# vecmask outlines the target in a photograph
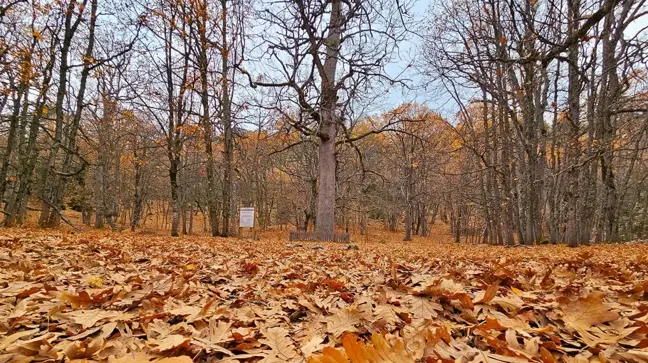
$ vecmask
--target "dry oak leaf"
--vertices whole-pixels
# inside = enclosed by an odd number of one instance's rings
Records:
[[[0,342],[0,351],[1,351],[8,347],[13,343],[20,339],[21,338],[33,335],[39,331],[39,329],[33,329],[31,330],[23,331],[15,333],[6,337],[1,341]]]
[[[11,353],[7,354],[0,354],[0,363],[28,363],[32,361],[33,361],[33,357],[24,356],[19,354],[16,354]]]
[[[209,327],[202,332],[200,337],[194,338],[193,343],[209,351],[217,351],[232,356],[232,352],[219,345],[219,343],[225,343],[234,340],[233,333],[231,329],[232,322],[219,321],[217,317],[212,317],[209,322]]]
[[[616,320],[620,317],[617,312],[610,310],[610,307],[603,303],[605,294],[601,292],[597,292],[584,297],[579,297],[577,300],[571,301],[565,298],[557,299],[564,314],[563,319],[566,325],[575,330],[586,330],[596,325]]]
[[[346,334],[343,338],[343,345],[344,351],[349,360],[338,350],[330,347],[324,348],[322,355],[314,356],[309,359],[307,363],[411,363],[415,362],[414,358],[406,351],[404,344],[401,340],[397,340],[394,345],[389,344],[382,335],[375,333],[372,336],[372,342],[366,344],[359,342],[357,337],[353,334]]]
[[[375,309],[374,313],[376,320],[382,319],[388,324],[395,324],[400,319],[397,314],[400,310],[397,311],[395,307],[386,304],[384,305],[378,305]]]
[[[148,342],[148,345],[156,352],[163,352],[171,350],[176,348],[189,346],[188,345],[191,339],[191,338],[178,334],[173,334],[166,336],[162,339],[158,340],[153,339]]]
[[[85,329],[91,328],[99,322],[99,321],[107,319],[114,318],[120,315],[120,313],[115,311],[97,310],[82,310],[78,311],[74,311],[66,313],[60,313],[53,316],[54,317],[61,318],[72,321],[76,324],[81,325]]]
[[[281,327],[275,327],[262,331],[262,332],[265,337],[264,339],[259,339],[259,342],[270,347],[272,351],[270,358],[275,357],[282,361],[289,361],[293,359],[297,356],[297,352],[292,341],[291,341],[288,336],[289,331]]]
[[[360,324],[361,314],[358,310],[354,308],[344,309],[339,311],[334,315],[330,316],[326,321],[326,331],[331,334],[336,338],[343,334],[345,332],[356,332],[355,324]]]
[[[8,319],[12,319],[19,318],[26,314],[28,309],[28,306],[30,302],[30,298],[25,298],[20,301],[15,307],[11,313],[7,316]]]
[[[187,356],[182,356],[166,358],[161,359],[153,361],[154,357],[150,357],[146,354],[141,352],[137,353],[128,354],[119,358],[112,357],[108,359],[108,363],[147,363],[151,362],[162,363],[193,363],[191,357]]]
[[[304,343],[302,345],[300,348],[301,353],[306,357],[310,357],[314,352],[322,350],[325,346],[321,343],[324,341],[324,337],[319,335],[314,335],[308,340]]]
[[[488,303],[494,299],[497,294],[499,288],[500,282],[500,280],[497,280],[496,282],[488,286],[484,293],[483,297],[480,299],[474,301],[475,304],[479,304]]]
[[[212,343],[222,343],[234,340],[232,334],[231,327],[233,322],[227,322],[220,320],[216,317],[212,317],[209,322],[208,329],[200,336],[205,338]]]
[[[644,349],[633,349],[626,352],[616,352],[612,359],[619,359],[624,361],[635,362],[648,362],[648,350]]]
[[[52,345],[57,335],[53,333],[47,333],[34,338],[26,340],[20,340],[6,349],[7,352],[14,353],[19,355],[46,358],[57,358],[58,354],[58,346],[56,347]]]
[[[9,284],[6,288],[0,289],[0,296],[7,297],[25,297],[30,295],[41,289],[44,285],[40,283],[35,283],[22,281],[18,281]]]
[[[461,305],[464,308],[472,310],[474,307],[472,300],[462,285],[452,280],[446,279],[440,281],[439,286],[432,285],[421,291],[416,293],[416,295],[441,296],[449,300],[457,300]]]
[[[51,292],[51,294],[55,296],[64,303],[68,303],[72,308],[77,309],[81,307],[87,307],[91,305],[98,304],[102,304],[107,301],[109,296],[113,291],[112,287],[107,289],[91,289],[82,291],[77,295],[66,291],[56,292]]]
[[[89,338],[83,341],[77,341],[71,342],[65,347],[64,351],[67,358],[72,359],[90,359],[106,345],[106,341],[103,337],[98,337],[94,339]]]
[[[443,307],[439,304],[431,301],[427,297],[411,296],[407,296],[407,302],[411,305],[410,311],[415,318],[426,319],[431,319],[437,317],[438,315],[437,311],[443,311]]]

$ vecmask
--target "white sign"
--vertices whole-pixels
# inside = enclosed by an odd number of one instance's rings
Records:
[[[248,227],[253,228],[254,226],[254,208],[250,207],[251,208],[240,208],[240,219],[239,217],[240,224],[239,222],[240,227]]]

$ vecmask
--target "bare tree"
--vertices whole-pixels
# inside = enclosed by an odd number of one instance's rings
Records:
[[[373,88],[397,83],[396,75],[390,75],[385,68],[394,58],[398,44],[407,35],[408,5],[402,2],[386,0],[345,2],[340,0],[310,1],[281,1],[259,12],[265,28],[277,30],[276,34],[265,34],[261,36],[266,47],[265,55],[261,60],[273,62],[273,74],[261,74],[254,81],[248,73],[252,87],[260,86],[277,88],[276,108],[284,111],[289,108],[297,111],[295,117],[286,114],[295,129],[307,135],[316,137],[318,142],[318,177],[317,232],[321,235],[329,235],[334,232],[336,187],[336,145],[339,140],[339,132],[348,119],[354,100]]]

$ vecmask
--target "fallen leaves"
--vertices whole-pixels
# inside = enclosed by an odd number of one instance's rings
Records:
[[[297,357],[297,352],[293,343],[288,336],[289,332],[287,329],[280,327],[274,327],[263,331],[264,338],[259,340],[259,342],[270,347],[270,361],[275,359],[284,362],[288,362]]]
[[[443,307],[439,304],[425,297],[415,296],[409,296],[407,299],[410,305],[409,311],[412,313],[415,318],[426,319],[432,319],[438,316],[438,312],[443,311]]]
[[[354,309],[345,309],[338,311],[338,313],[329,317],[326,321],[326,329],[327,333],[331,334],[335,338],[336,338],[346,332],[353,332],[357,331],[355,325],[360,323],[361,316],[360,312]]]
[[[605,294],[598,292],[572,300],[565,298],[559,299],[560,307],[564,314],[563,320],[567,325],[575,330],[589,330],[592,326],[609,322],[619,318],[619,314],[611,309],[608,305],[604,304]]]
[[[40,330],[38,329],[33,329],[31,330],[27,330],[18,332],[5,337],[1,342],[0,340],[0,351],[8,347],[13,343],[17,341],[22,338],[30,336],[38,332]]]
[[[349,359],[345,358],[341,351],[329,347],[325,348],[322,355],[318,356],[314,356],[309,359],[307,363],[410,363],[414,363],[414,359],[406,350],[402,340],[397,340],[393,345],[388,343],[383,336],[375,333],[371,337],[371,344],[366,344],[359,342],[357,336],[352,334],[348,334],[343,337],[343,345],[344,351]]]
[[[348,250],[341,244],[323,244],[323,249],[313,250],[310,245],[288,247],[283,241],[247,242],[208,238],[174,239],[115,234],[82,236],[37,234],[6,237],[21,242],[0,246],[0,345],[0,362],[65,361],[189,363],[219,361],[236,363],[303,362],[352,363],[423,362],[648,362],[648,306],[645,299],[648,277],[644,245],[586,247],[577,250],[554,246],[523,249],[445,244],[386,244],[367,242],[361,246],[361,252]]]
[[[119,315],[119,313],[114,311],[92,310],[78,310],[65,313],[58,313],[52,317],[62,320],[68,320],[76,324],[80,324],[83,329],[85,329],[92,327],[99,322],[105,320],[113,318]]]

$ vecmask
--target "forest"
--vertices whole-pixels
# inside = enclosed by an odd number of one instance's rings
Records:
[[[643,1],[458,1],[423,4],[387,0],[349,3],[334,1],[283,1],[272,4],[238,1],[89,1],[3,2],[0,32],[2,147],[0,174],[4,226],[23,225],[32,213],[41,227],[55,227],[68,221],[64,210],[81,212],[83,224],[97,228],[137,229],[151,224],[150,216],[157,216],[156,226],[175,236],[181,233],[236,234],[239,207],[255,207],[259,226],[284,225],[288,228],[330,233],[337,229],[365,232],[369,221],[379,221],[389,230],[403,229],[405,241],[428,232],[437,219],[450,226],[457,240],[497,244],[567,243],[571,245],[644,239],[647,233],[646,96],[645,5]]]
[[[163,363],[220,362],[245,363],[524,363],[648,363],[648,5],[646,0],[0,0],[0,363],[52,362]]]

